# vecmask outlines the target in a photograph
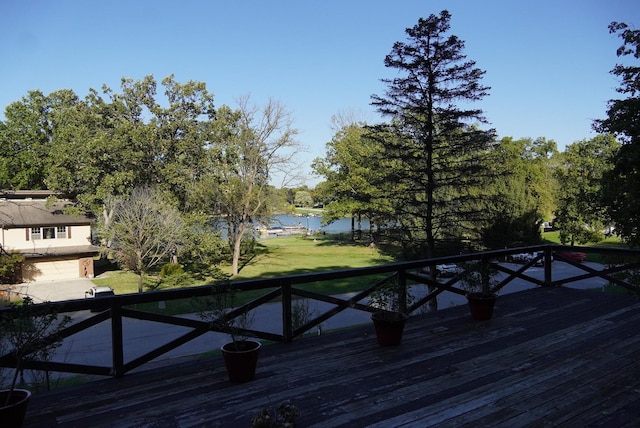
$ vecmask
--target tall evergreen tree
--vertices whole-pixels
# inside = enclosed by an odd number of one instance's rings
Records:
[[[392,79],[381,79],[387,86],[384,96],[372,95],[372,103],[382,115],[391,118],[389,124],[378,126],[387,158],[397,162],[397,168],[389,178],[394,180],[396,206],[398,218],[402,222],[405,240],[422,256],[435,256],[437,242],[479,239],[481,227],[486,224],[488,207],[482,184],[487,180],[490,173],[486,159],[495,140],[495,130],[483,130],[477,125],[486,123],[482,111],[471,107],[472,102],[482,100],[489,88],[481,84],[481,79],[485,73],[463,55],[464,42],[454,35],[449,35],[451,15],[445,9],[439,16],[431,15],[426,19],[421,18],[414,27],[406,29],[408,42],[396,42],[385,60],[385,66],[397,70],[398,76]]]

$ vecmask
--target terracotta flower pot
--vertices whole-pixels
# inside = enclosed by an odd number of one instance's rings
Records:
[[[490,320],[492,317],[495,303],[497,299],[497,295],[489,295],[467,294],[468,305],[472,318],[476,320]]]
[[[31,396],[31,391],[19,389],[14,389],[13,391],[5,390],[0,391],[0,426],[8,428],[17,428],[22,427],[28,404]],[[9,393],[10,394],[9,403],[5,406]]]
[[[403,336],[404,327],[407,319],[407,315],[398,312],[394,313],[376,312],[371,315],[375,330],[378,343],[384,346],[395,346],[400,344]]]
[[[259,355],[259,351],[261,347],[261,343],[253,340],[244,340],[224,344],[221,349],[230,382],[247,382],[254,379]]]

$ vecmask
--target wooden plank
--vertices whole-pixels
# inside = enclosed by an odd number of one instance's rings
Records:
[[[596,421],[618,426],[631,425],[638,416],[640,366],[635,357],[640,353],[640,336],[636,332],[640,319],[640,304],[627,296],[610,296],[576,290],[538,289],[501,297],[494,320],[479,323],[471,320],[464,306],[409,318],[402,345],[385,349],[376,343],[372,325],[367,325],[319,336],[304,337],[291,343],[264,346],[261,352],[256,379],[246,384],[229,384],[220,354],[177,365],[130,374],[120,379],[108,379],[45,394],[35,394],[26,422],[26,427],[43,426],[141,427],[151,426],[249,426],[251,417],[264,408],[289,400],[301,410],[300,426],[363,426],[494,425],[517,426],[551,424],[582,425]]]

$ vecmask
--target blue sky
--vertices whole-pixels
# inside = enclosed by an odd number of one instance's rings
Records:
[[[500,136],[555,139],[561,149],[575,141],[593,137],[591,122],[605,115],[607,100],[617,97],[618,82],[609,72],[619,60],[614,53],[621,39],[608,33],[608,24],[614,20],[640,27],[640,3],[636,0],[544,0],[529,1],[407,0],[382,1],[370,0],[228,0],[108,0],[0,0],[0,111],[35,88],[47,93],[60,89],[72,89],[81,97],[105,84],[118,91],[121,77],[140,79],[152,73],[158,82],[172,73],[178,82],[203,81],[214,95],[216,105],[234,105],[237,97],[250,94],[253,102],[261,105],[271,96],[292,112],[300,143],[309,149],[299,157],[304,164],[325,153],[325,145],[333,135],[330,116],[351,110],[371,122],[378,120],[370,104],[370,95],[385,92],[379,79],[394,76],[382,63],[395,41],[405,40],[405,28],[414,26],[419,18],[448,9],[452,15],[451,32],[466,42],[465,54],[486,72],[483,83],[491,87],[490,95],[478,104]],[[306,184],[313,185],[319,180],[310,176]]]

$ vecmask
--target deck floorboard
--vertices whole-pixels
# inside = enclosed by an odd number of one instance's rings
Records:
[[[637,426],[640,422],[640,301],[633,297],[562,288],[528,290],[499,297],[494,319],[484,322],[472,322],[465,307],[456,307],[409,318],[401,346],[383,348],[376,343],[372,325],[366,325],[297,340],[290,344],[270,344],[262,347],[256,379],[246,384],[229,384],[220,355],[195,358],[127,375],[120,379],[103,379],[46,393],[33,394],[25,427],[227,427],[250,426],[251,417],[265,408],[287,400],[300,409],[299,427],[376,426],[380,427],[471,426]]]

